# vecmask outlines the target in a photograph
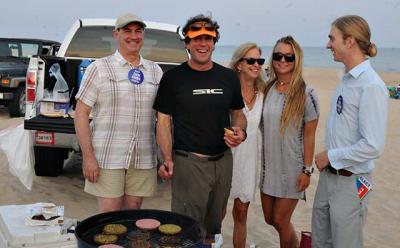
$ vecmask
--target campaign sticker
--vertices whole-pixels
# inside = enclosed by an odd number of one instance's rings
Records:
[[[360,177],[357,177],[356,182],[358,192],[358,196],[360,199],[360,200],[364,198],[367,193],[372,189],[372,185],[368,182],[369,181],[362,176],[358,176]]]
[[[343,97],[340,95],[337,100],[337,104],[336,109],[338,114],[341,114],[343,109]]]
[[[128,76],[128,78],[131,83],[136,84],[140,84],[142,83],[144,79],[144,75],[142,71],[138,69],[134,68],[133,68],[129,71]]]

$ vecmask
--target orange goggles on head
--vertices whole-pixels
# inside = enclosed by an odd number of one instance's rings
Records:
[[[217,35],[215,26],[213,24],[206,22],[195,22],[197,23],[190,24],[189,27],[188,32],[187,30],[186,36],[190,38],[194,38],[201,35],[207,35],[211,36],[215,38]]]

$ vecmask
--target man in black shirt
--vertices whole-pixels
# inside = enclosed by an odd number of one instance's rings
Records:
[[[244,106],[241,94],[240,82],[235,73],[231,70],[213,62],[211,58],[215,45],[219,38],[218,24],[209,17],[198,15],[189,19],[183,29],[186,47],[191,55],[188,61],[165,73],[161,80],[154,107],[157,111],[157,140],[160,146],[164,161],[159,170],[159,175],[165,179],[172,178],[172,211],[190,216],[200,223],[203,235],[213,235],[221,233],[221,224],[231,187],[232,173],[232,155],[229,147],[235,147],[245,140],[246,136],[245,130],[247,123],[242,110]],[[234,131],[232,135],[224,132],[225,127],[232,127]],[[171,121],[173,121],[173,133]]]

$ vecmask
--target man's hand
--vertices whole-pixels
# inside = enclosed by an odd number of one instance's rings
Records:
[[[100,171],[100,169],[97,161],[94,157],[92,158],[88,158],[90,159],[83,158],[83,175],[88,181],[92,183],[97,183]]]
[[[225,142],[228,147],[232,148],[237,146],[243,142],[245,138],[245,135],[243,131],[240,127],[232,127],[233,131],[234,129],[234,134],[229,134],[226,132],[225,131],[224,138]]]
[[[164,161],[163,165],[162,163],[158,171],[158,175],[163,179],[170,179],[172,177],[173,173],[174,164],[173,161]]]
[[[303,191],[309,186],[310,182],[310,176],[307,175],[302,172],[299,176],[296,183],[296,188],[297,192],[301,192]]]
[[[315,163],[319,171],[322,171],[329,163],[328,152],[326,151],[322,151],[324,152],[321,152],[316,155],[315,156]]]

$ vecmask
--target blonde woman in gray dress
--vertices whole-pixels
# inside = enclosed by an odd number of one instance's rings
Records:
[[[263,120],[264,158],[260,179],[261,199],[265,221],[278,231],[280,240],[280,247],[291,248],[297,248],[299,243],[291,218],[299,199],[305,199],[305,189],[309,186],[314,152],[315,136],[319,115],[319,105],[315,91],[306,85],[302,76],[303,56],[302,50],[298,44],[290,35],[278,40],[273,49],[273,53],[270,60],[270,67],[271,73],[264,92],[265,98],[262,116]]]
[[[264,94],[263,93],[265,83],[262,78],[262,66],[266,60],[260,56],[262,52],[258,45],[254,43],[245,43],[238,47],[233,54],[230,64],[230,68],[236,72],[240,80],[242,97],[245,104],[243,111],[247,120],[247,138],[239,147],[232,148],[233,160],[233,170],[231,196],[234,200],[234,204],[232,212],[234,221],[233,238],[233,244],[235,248],[244,248],[246,244],[246,239],[247,229],[246,225],[248,208],[251,201],[254,201],[257,184],[257,169],[261,164],[261,133],[259,128],[261,117]]]

